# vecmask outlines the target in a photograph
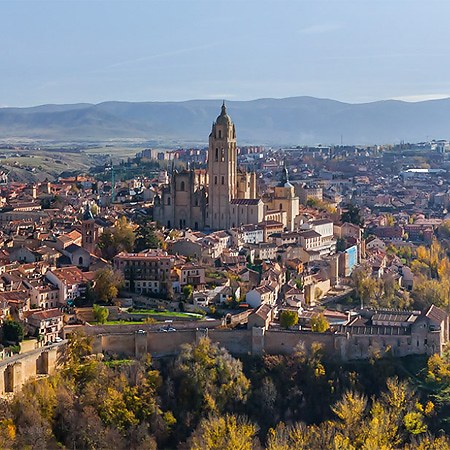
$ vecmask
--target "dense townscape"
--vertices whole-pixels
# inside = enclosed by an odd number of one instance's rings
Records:
[[[0,315],[2,344],[0,348],[0,393],[4,407],[0,415],[0,448],[144,448],[392,449],[450,449],[448,438],[450,365],[449,338],[450,264],[449,167],[450,143],[442,141],[373,146],[325,146],[281,148],[256,146],[239,147],[237,130],[224,104],[210,131],[208,148],[142,149],[124,161],[99,156],[90,170],[66,171],[54,179],[25,181],[0,161]],[[0,150],[19,155],[26,150],[11,145]]]

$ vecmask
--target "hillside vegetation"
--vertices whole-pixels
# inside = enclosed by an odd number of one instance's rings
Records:
[[[64,370],[52,377],[27,383],[21,392],[0,408],[0,448],[5,449],[157,449],[267,449],[271,450],[314,449],[400,449],[441,450],[450,449],[449,441],[443,431],[448,431],[450,364],[449,355],[399,360],[375,360],[344,365],[326,358],[319,345],[314,345],[309,351],[299,348],[293,356],[248,357],[241,361],[205,338],[194,345],[185,345],[178,357],[155,361],[148,357],[141,361],[93,356],[89,338],[74,334],[70,336]]]

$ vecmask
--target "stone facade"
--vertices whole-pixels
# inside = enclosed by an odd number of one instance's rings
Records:
[[[154,219],[166,228],[189,228],[197,230],[209,229],[216,230],[225,230],[247,224],[256,224],[265,220],[269,206],[264,204],[262,200],[258,198],[256,184],[256,173],[243,171],[238,168],[238,154],[235,127],[223,103],[221,113],[213,124],[209,139],[207,170],[193,169],[173,172],[170,182],[162,187],[160,194],[154,197]],[[278,213],[280,204],[283,210],[276,217],[281,218],[285,227],[292,228],[294,218],[298,213],[298,199],[295,195],[293,186],[287,181],[276,188],[274,202]]]
[[[204,229],[206,225],[207,192],[208,178],[206,171],[202,170],[184,170],[179,172],[175,170],[172,175],[170,183],[164,186],[160,195],[155,197],[154,212],[154,219],[167,228],[190,228],[196,230]]]

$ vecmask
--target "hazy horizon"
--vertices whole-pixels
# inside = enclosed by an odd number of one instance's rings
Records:
[[[229,99],[217,98],[213,99],[209,98],[196,98],[176,100],[139,100],[135,101],[111,99],[98,102],[84,102],[62,103],[44,103],[18,106],[0,105],[0,108],[18,108],[23,109],[47,106],[84,105],[98,105],[104,103],[114,102],[121,103],[170,103],[197,102],[205,101],[222,103],[224,100],[225,103],[242,102],[250,102],[264,100],[281,100],[299,98],[310,98],[320,100],[334,101],[346,104],[353,105],[392,101],[398,101],[408,103],[416,103],[427,102],[437,100],[441,100],[450,99],[450,96],[439,96],[435,97],[425,96],[422,98],[413,98],[407,97],[403,98],[399,97],[395,98],[387,98],[361,102],[355,101],[352,102],[333,98],[320,97],[316,97],[308,95],[295,95],[287,97],[263,97],[247,99]]]

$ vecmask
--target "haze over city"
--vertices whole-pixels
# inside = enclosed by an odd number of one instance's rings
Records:
[[[450,4],[445,1],[316,1],[237,1],[193,0],[186,1],[0,1],[0,14],[3,19],[0,31],[2,69],[0,75],[0,106],[28,106],[50,103],[100,102],[110,100],[143,101],[174,101],[192,99],[217,99],[244,100],[272,97],[276,98],[306,95],[358,103],[392,98],[413,101],[449,97],[450,32],[447,22],[450,12]]]

